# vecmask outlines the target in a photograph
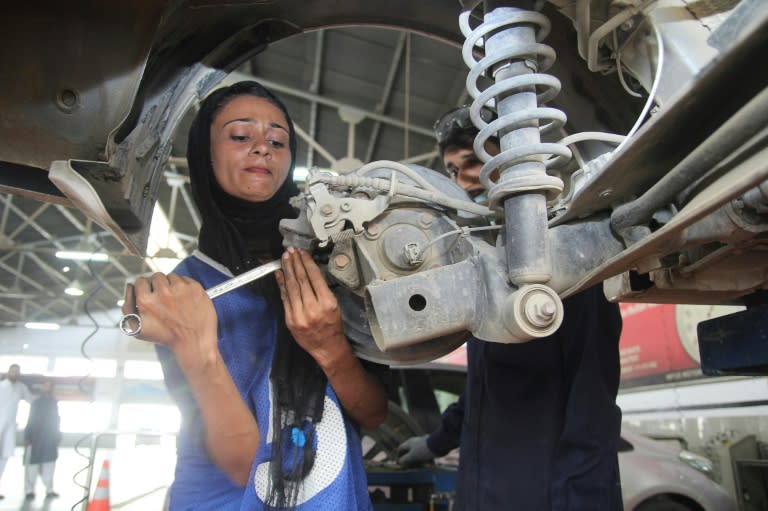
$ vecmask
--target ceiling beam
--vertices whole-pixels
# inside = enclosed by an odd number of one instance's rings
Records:
[[[374,110],[377,114],[384,114],[389,104],[394,84],[394,81],[401,62],[406,40],[406,36],[405,32],[400,32],[398,37],[382,92],[380,99]],[[368,162],[372,161],[374,152],[377,144],[381,127],[381,121],[375,120],[371,133],[364,161]]]
[[[318,30],[315,36],[315,49],[313,61],[314,62],[311,82],[309,86],[309,92],[313,94],[319,94],[322,77],[322,66],[324,58],[325,30]],[[312,140],[315,140],[317,136],[317,124],[318,106],[317,102],[313,101],[309,104],[310,110],[308,133]],[[314,148],[312,144],[309,144],[307,150],[307,168],[311,168],[314,164]]]
[[[272,81],[262,77],[258,77],[258,81],[264,86],[271,90],[296,97],[308,101],[313,101],[336,109],[345,108],[359,111],[366,117],[400,129],[405,129],[405,123],[401,120],[364,109],[335,100]],[[411,125],[407,128],[412,132],[433,138],[433,129]],[[238,72],[234,72],[229,75],[229,79],[233,82],[255,78]]]

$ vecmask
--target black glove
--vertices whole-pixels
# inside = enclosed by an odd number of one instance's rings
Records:
[[[398,456],[398,463],[405,467],[410,467],[422,465],[433,460],[436,456],[429,448],[427,442],[427,435],[422,436],[411,437],[398,446],[397,450]]]

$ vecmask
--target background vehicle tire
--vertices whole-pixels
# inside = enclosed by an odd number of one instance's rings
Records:
[[[424,431],[400,406],[389,400],[388,405],[388,413],[384,422],[374,430],[364,430],[361,435],[375,441],[364,453],[364,459],[366,463],[377,462],[377,463],[396,462],[397,458],[397,447],[404,441],[413,436],[423,435]],[[384,452],[385,458],[379,455]]]
[[[662,496],[654,497],[641,503],[634,511],[703,511],[700,506],[694,505],[690,505]]]

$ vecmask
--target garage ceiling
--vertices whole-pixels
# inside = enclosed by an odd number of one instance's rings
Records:
[[[276,92],[285,101],[300,134],[297,167],[339,169],[381,159],[412,162],[439,169],[431,127],[435,119],[446,110],[467,101],[464,85],[467,71],[457,47],[416,34],[376,28],[342,28],[307,33],[280,41],[242,66],[230,79],[255,78]],[[0,326],[15,327],[31,321],[74,325],[98,322],[100,326],[114,326],[120,317],[116,304],[122,296],[124,285],[138,275],[152,271],[159,259],[137,257],[125,251],[118,241],[75,209],[12,195],[0,195]],[[199,220],[191,202],[184,158],[189,115],[181,124],[157,202],[169,220],[169,227],[153,220],[161,246],[178,240],[179,244],[163,251],[149,246],[147,255],[158,256],[188,253],[194,249]],[[57,251],[83,251],[108,255],[108,261],[79,261],[57,258]],[[84,291],[79,297],[66,294],[64,290],[75,285]]]

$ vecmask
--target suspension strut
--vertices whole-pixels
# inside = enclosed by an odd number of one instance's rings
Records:
[[[483,23],[474,29],[469,26],[469,10],[460,15],[460,27],[466,38],[463,48],[463,57],[470,70],[467,79],[467,90],[474,99],[470,109],[471,118],[480,131],[475,139],[474,150],[484,164],[479,178],[488,191],[491,208],[504,208],[507,239],[506,246],[509,277],[517,285],[547,282],[551,275],[549,256],[546,243],[547,219],[546,204],[547,198],[560,193],[563,187],[561,179],[546,174],[544,156],[555,155],[570,158],[570,149],[559,144],[541,143],[541,134],[561,127],[566,121],[565,113],[557,109],[538,106],[555,97],[560,90],[560,82],[553,76],[538,72],[547,70],[554,62],[555,54],[552,48],[539,42],[549,33],[550,25],[548,18],[538,12],[509,7],[497,7],[485,14]],[[489,124],[479,116],[483,105],[495,106],[499,117]],[[487,139],[498,134],[501,153],[492,157],[485,149]],[[491,77],[495,83],[481,92],[477,83],[481,76]],[[482,40],[486,55],[479,61],[475,60],[473,50]]]
[[[551,265],[547,239],[547,200],[553,198],[563,190],[563,182],[558,178],[547,174],[545,161],[552,155],[570,159],[571,153],[567,147],[559,144],[541,142],[541,135],[565,125],[566,115],[558,109],[539,106],[554,98],[560,91],[560,82],[553,76],[544,73],[555,61],[555,51],[541,42],[548,34],[551,26],[548,18],[539,12],[512,7],[487,5],[483,22],[475,28],[470,27],[470,11],[464,11],[459,18],[460,27],[465,37],[462,54],[469,71],[466,84],[468,92],[474,99],[470,108],[470,117],[480,131],[475,139],[474,151],[484,163],[480,178],[488,193],[491,208],[504,210],[505,222],[507,270],[510,281],[522,292],[535,291],[535,295],[561,311],[561,303],[556,293],[543,284],[551,279]],[[500,154],[493,156],[487,152],[485,143],[494,134],[500,140]],[[480,112],[483,106],[495,107],[498,118],[488,124],[481,117]],[[481,91],[477,84],[482,76],[490,78],[493,84]],[[484,56],[477,61],[474,54],[475,47],[484,47]]]

